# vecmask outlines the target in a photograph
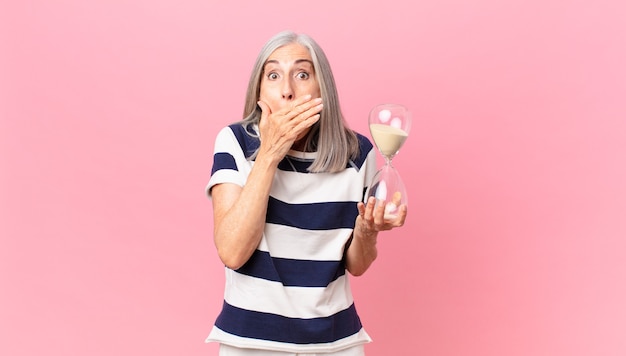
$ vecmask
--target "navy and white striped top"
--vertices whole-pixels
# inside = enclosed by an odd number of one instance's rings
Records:
[[[375,153],[371,141],[359,134],[360,156],[339,173],[310,173],[306,170],[317,153],[290,151],[285,159],[280,163],[271,188],[264,232],[260,244],[246,264],[237,270],[225,269],[226,282],[223,308],[207,340],[239,347],[300,353],[331,352],[368,342],[370,338],[363,328],[355,308],[344,261],[344,248],[351,235],[358,212],[357,202],[362,201],[365,190],[376,170]],[[240,124],[234,124],[221,130],[216,139],[213,168],[207,191],[216,184],[225,183],[244,185],[254,163],[249,157],[259,148],[259,139],[248,135]]]

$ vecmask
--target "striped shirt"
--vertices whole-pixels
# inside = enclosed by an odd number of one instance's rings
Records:
[[[362,200],[368,183],[376,171],[375,152],[371,143],[366,137],[357,134],[361,154],[339,173],[309,173],[307,170],[317,153],[291,151],[279,164],[271,188],[263,236],[256,250],[247,262],[236,271],[225,267],[226,279],[223,307],[207,340],[239,347],[301,353],[332,352],[370,341],[356,311],[345,266],[344,255],[345,246],[351,236],[358,211],[357,202]],[[243,186],[254,164],[250,157],[259,148],[260,140],[248,134],[242,125],[235,124],[221,130],[216,139],[213,166],[207,192],[216,184],[231,183]]]

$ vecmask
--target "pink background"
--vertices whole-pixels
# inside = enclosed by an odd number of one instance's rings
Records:
[[[202,195],[209,176],[213,141],[218,128],[240,118],[248,75],[261,45],[283,28],[309,33],[322,45],[332,63],[349,125],[365,134],[368,109],[381,101],[407,104],[416,117],[411,135],[396,162],[410,192],[409,220],[404,228],[380,236],[379,259],[365,276],[352,279],[358,310],[375,342],[367,346],[368,355],[626,355],[626,65],[626,9],[622,1],[491,0],[395,1],[319,1],[315,2],[158,0],[126,1],[5,1],[0,7],[0,355],[216,355],[217,346],[202,343],[222,303],[223,270],[212,245],[211,202]]]

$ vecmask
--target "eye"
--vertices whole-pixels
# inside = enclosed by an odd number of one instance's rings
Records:
[[[295,76],[299,79],[305,80],[309,78],[310,77],[309,73],[305,72],[300,72]]]
[[[267,74],[267,78],[271,80],[275,80],[279,78],[279,75],[278,74],[274,72],[269,72],[271,73]]]

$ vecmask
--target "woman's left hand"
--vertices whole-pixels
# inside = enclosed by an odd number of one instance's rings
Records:
[[[364,237],[375,237],[379,231],[383,231],[390,230],[394,228],[403,226],[407,215],[407,205],[400,205],[398,208],[398,214],[390,215],[385,216],[386,202],[376,202],[376,197],[369,197],[367,204],[359,202],[357,206],[360,215],[357,218],[355,228],[359,230],[358,233]]]
[[[365,205],[363,202],[357,203],[359,214],[356,218],[353,238],[350,243],[346,252],[346,267],[351,274],[357,276],[362,275],[369,267],[377,257],[377,249],[376,247],[378,232],[393,229],[393,228],[403,226],[407,215],[407,209],[406,205],[400,205],[397,214],[385,216],[385,209],[386,205],[383,201],[377,203],[375,197],[370,197]]]

